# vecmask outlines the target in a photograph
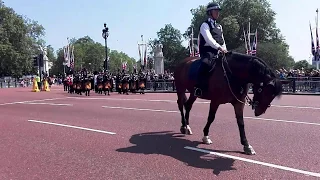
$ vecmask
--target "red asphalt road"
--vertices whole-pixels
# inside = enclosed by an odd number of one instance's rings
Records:
[[[199,144],[203,135],[202,130],[206,122],[209,105],[204,103],[196,103],[191,112],[190,123],[194,136],[183,136],[179,135],[180,119],[177,107],[175,94],[118,95],[105,96],[93,94],[89,97],[74,95],[69,95],[58,87],[53,87],[51,92],[31,93],[29,89],[20,89],[0,90],[0,112],[1,116],[0,127],[0,179],[127,179],[211,179],[215,178],[222,179],[313,179],[316,178],[301,174],[241,161],[224,158],[184,149],[185,146],[196,147],[212,151],[312,172],[320,172],[320,144],[319,125],[313,124],[301,124],[250,119],[245,119],[247,138],[258,154],[254,156],[244,155],[239,139],[239,134],[232,106],[229,104],[220,106],[215,121],[211,126],[210,133],[213,143],[209,145]],[[271,107],[262,118],[305,122],[320,123],[319,109],[288,107]],[[287,106],[318,107],[320,96],[283,96],[280,100],[276,100],[273,104]],[[106,134],[65,127],[29,122],[27,120],[36,120],[76,126],[107,131],[117,133],[114,135]],[[245,111],[245,117],[253,117],[253,113],[248,106]],[[34,101],[30,104],[11,103],[36,100],[55,99],[46,101]],[[36,104],[37,102],[60,104],[61,106],[53,106],[53,104]],[[131,111],[125,108],[136,108]],[[157,112],[152,110],[167,110]],[[167,101],[153,101],[155,100],[169,100]],[[101,108],[108,105],[110,108]],[[196,102],[204,102],[202,99]],[[68,104],[73,106],[62,106]]]

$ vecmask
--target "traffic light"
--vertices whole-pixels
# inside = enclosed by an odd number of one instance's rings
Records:
[[[40,54],[39,57],[39,66],[42,67],[44,66],[43,55],[44,54]]]
[[[38,62],[38,56],[34,56],[36,57],[33,57],[33,66],[38,66],[39,65]]]

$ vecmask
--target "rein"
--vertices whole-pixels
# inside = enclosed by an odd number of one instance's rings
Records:
[[[254,104],[252,100],[248,95],[248,94],[246,95],[245,100],[244,102],[238,99],[236,95],[234,93],[231,87],[229,79],[227,75],[227,73],[225,69],[224,62],[228,64],[228,62],[227,62],[225,54],[223,52],[222,63],[222,67],[224,75],[226,78],[229,89],[232,94],[237,101],[243,104],[251,106],[251,105],[255,105]],[[228,67],[230,71],[232,70]],[[247,102],[249,103],[246,103]]]

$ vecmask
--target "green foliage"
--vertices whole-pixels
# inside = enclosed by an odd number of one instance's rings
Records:
[[[29,19],[21,16],[15,13],[13,9],[1,4],[0,11],[0,72],[0,76],[11,76],[18,77],[24,74],[29,74],[35,72],[32,62],[32,56],[36,55],[39,51],[39,45],[44,45],[45,43],[42,38],[44,34],[44,28],[35,21]]]
[[[265,60],[272,68],[289,67],[293,65],[293,60],[288,51],[289,48],[275,23],[275,17],[276,13],[271,9],[270,3],[266,0],[219,0],[218,2],[222,8],[218,21],[222,25],[228,51],[229,50],[234,50],[242,52],[240,53],[245,53],[244,37],[243,30],[247,30],[250,17],[251,31],[254,32],[257,28],[258,34],[258,39],[257,56]],[[191,13],[193,16],[190,26],[184,34],[187,38],[191,33],[191,29],[193,28],[195,34],[199,33],[200,24],[208,18],[205,11],[206,7],[202,5],[195,9],[191,9]]]
[[[307,62],[309,61],[303,60],[296,62],[293,67],[295,69],[312,69],[312,66]]]
[[[288,49],[284,46],[278,43],[275,44],[271,42],[261,42],[260,44],[259,42],[257,49],[258,49],[257,53],[257,57],[262,57],[263,60],[266,61],[269,66],[275,69],[284,68],[282,67],[287,68],[292,67],[294,64],[294,59],[290,56],[288,56]],[[246,51],[244,46],[240,46],[239,48],[232,50],[238,52],[243,53]]]
[[[54,62],[56,59],[55,53],[53,47],[50,45],[48,45],[47,48],[47,56],[49,60],[49,62]]]
[[[178,29],[176,29],[170,24],[166,24],[164,28],[162,28],[157,32],[158,38],[153,40],[149,43],[151,49],[155,49],[154,48],[157,43],[161,43],[163,46],[164,63],[165,69],[167,69],[172,70],[175,66],[178,63],[182,60],[187,57],[188,53],[187,49],[182,45],[183,37],[181,33]]]
[[[74,47],[75,65],[75,71],[80,71],[83,67],[90,71],[102,71],[105,58],[105,47],[101,44],[93,40],[88,36],[86,36],[81,38],[77,39],[72,38],[71,43]],[[135,58],[130,58],[127,54],[113,50],[108,49],[108,56],[110,57],[109,64],[109,70],[112,72],[116,72],[118,68],[122,68],[122,62],[127,62],[127,70],[132,71],[133,65],[135,62]],[[62,48],[57,51],[58,56],[52,68],[52,73],[58,75],[63,73],[63,68],[64,56]]]

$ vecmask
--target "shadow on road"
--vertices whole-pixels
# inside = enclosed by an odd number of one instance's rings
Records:
[[[170,131],[165,131],[163,132],[153,132],[133,135],[130,139],[129,142],[136,145],[130,147],[117,149],[116,152],[123,152],[141,154],[156,154],[168,156],[176,159],[184,163],[189,166],[206,169],[213,169],[213,174],[218,175],[224,171],[237,170],[231,166],[233,166],[234,160],[220,157],[212,156],[205,156],[206,154],[186,149],[183,147],[188,146],[195,147],[201,143],[180,138],[180,137],[184,137],[183,135],[174,133]],[[227,151],[211,150],[209,151],[222,152],[220,153],[229,152],[242,153],[237,151]]]

